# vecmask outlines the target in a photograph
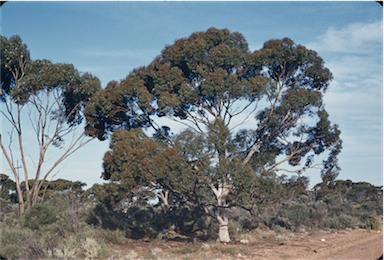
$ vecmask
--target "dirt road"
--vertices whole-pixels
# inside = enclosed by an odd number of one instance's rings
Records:
[[[341,234],[333,234],[328,237],[329,241],[322,242],[317,251],[319,254],[309,259],[325,259],[329,260],[344,259],[348,259],[377,260],[383,253],[383,238],[382,234],[374,231],[370,232],[363,230],[359,230],[352,232],[341,232]]]
[[[261,246],[249,255],[249,259],[287,259],[330,260],[348,260],[352,259],[359,260],[377,260],[383,253],[383,238],[382,233],[378,231],[356,230],[348,230],[350,231],[327,232],[322,232],[311,234],[297,234],[283,242],[277,245],[270,242],[266,244],[264,248]]]
[[[281,259],[302,260],[348,260],[352,259],[359,260],[377,260],[383,253],[383,237],[381,231],[353,230],[337,231],[309,233],[288,233],[284,234],[268,233],[263,234],[258,238],[246,244],[235,242],[224,244],[211,242],[209,243],[193,243],[169,241],[167,242],[147,242],[133,241],[127,245],[114,247],[114,254],[108,259],[191,259],[196,260],[200,259],[204,260],[213,259],[219,260],[240,259],[275,260]]]

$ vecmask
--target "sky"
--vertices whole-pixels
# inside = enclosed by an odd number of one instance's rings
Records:
[[[101,80],[103,88],[111,80],[121,80],[135,68],[147,65],[158,55],[165,46],[173,44],[176,39],[187,37],[197,31],[204,31],[211,27],[226,28],[233,32],[239,32],[243,34],[251,50],[260,49],[265,41],[272,39],[290,38],[296,43],[317,51],[333,74],[333,80],[324,98],[325,107],[329,114],[331,122],[339,125],[343,142],[343,150],[339,157],[341,171],[338,178],[369,182],[375,185],[382,185],[383,176],[383,9],[379,4],[372,1],[366,2],[259,2],[253,1],[219,2],[181,2],[164,1],[160,2],[8,2],[0,8],[1,35],[6,36],[19,35],[29,48],[32,59],[48,59],[56,63],[72,63],[80,72],[90,72]],[[102,162],[103,155],[108,149],[108,142],[93,141],[62,164],[52,179],[61,178],[85,182],[89,185],[101,182]],[[310,172],[311,186],[321,181],[319,172]],[[2,155],[1,160],[1,172],[11,174],[9,168]],[[2,131],[6,131],[5,121],[1,121]]]

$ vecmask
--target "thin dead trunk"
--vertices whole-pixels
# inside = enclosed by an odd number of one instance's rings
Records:
[[[16,187],[19,203],[20,216],[24,216],[25,206],[22,191],[21,189],[19,177],[17,173],[17,170],[14,165],[7,151],[3,145],[1,138],[1,133],[0,136],[0,146],[3,153],[10,167],[15,179]]]

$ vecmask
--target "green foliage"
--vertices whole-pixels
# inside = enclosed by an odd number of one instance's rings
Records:
[[[54,193],[63,192],[72,192],[77,194],[81,194],[83,191],[82,189],[86,184],[79,181],[73,181],[61,179],[57,179],[57,180],[50,181],[46,181],[40,193],[42,198],[46,199],[50,199],[50,198]]]
[[[333,217],[329,220],[329,227],[335,229],[340,229],[353,228],[357,226],[357,220],[353,217],[349,215],[347,215],[343,213],[343,214],[338,215]]]
[[[17,205],[9,201],[0,198],[0,223],[5,225],[6,226],[10,227],[14,227],[18,225],[19,223],[19,214]]]
[[[78,242],[74,236],[67,237],[63,240],[58,237],[54,235],[52,236],[47,236],[43,244],[46,245],[45,250],[45,254],[47,258],[60,259],[77,259],[78,256],[77,253],[79,250],[78,246]],[[53,240],[48,240],[51,239]]]
[[[87,107],[88,129],[90,134],[105,140],[111,130],[122,127],[128,129],[135,128],[152,127],[159,132],[161,128],[154,127],[152,116],[157,115],[162,116],[166,114],[182,120],[188,120],[198,132],[204,132],[197,124],[206,125],[209,142],[215,146],[218,152],[228,149],[229,134],[225,130],[233,117],[239,115],[239,109],[232,109],[237,105],[236,101],[244,101],[245,108],[257,101],[266,98],[271,102],[271,106],[259,110],[254,113],[260,122],[258,131],[254,132],[253,140],[262,144],[257,155],[261,155],[268,151],[273,151],[271,159],[285,152],[290,146],[282,147],[282,143],[276,140],[278,135],[284,136],[308,134],[308,139],[299,145],[309,147],[295,152],[296,156],[290,161],[294,166],[312,150],[316,154],[326,149],[333,150],[332,159],[328,160],[328,168],[335,164],[335,157],[339,152],[342,143],[332,146],[328,135],[334,135],[333,142],[337,142],[339,133],[336,126],[329,126],[319,131],[307,126],[296,124],[298,119],[307,116],[312,117],[317,114],[319,121],[327,120],[322,103],[322,94],[327,88],[332,77],[330,71],[324,67],[324,62],[315,51],[309,50],[287,38],[280,40],[271,40],[265,43],[262,49],[253,53],[249,52],[247,42],[240,33],[232,33],[226,29],[222,30],[211,28],[204,32],[193,33],[190,37],[177,40],[173,45],[165,47],[160,56],[149,65],[135,70],[121,82],[111,82],[107,88],[96,95],[91,106]],[[308,167],[310,161],[307,156]]]
[[[19,36],[14,36],[8,39],[1,35],[1,51],[2,57],[1,61],[2,81],[2,89],[1,96],[4,101],[8,97],[17,103],[22,104],[33,101],[32,96],[38,96],[41,92],[46,91],[49,93],[56,89],[60,90],[58,92],[62,100],[64,115],[56,120],[63,120],[73,124],[77,124],[81,122],[82,118],[80,111],[84,107],[85,103],[100,87],[100,81],[95,77],[87,73],[81,74],[70,64],[54,64],[48,60],[31,60],[28,49]]]
[[[325,91],[329,84],[329,80],[332,79],[332,75],[330,71],[322,65],[324,65],[323,60],[319,57],[315,51],[306,49],[304,46],[295,44],[290,38],[286,38],[279,40],[270,40],[266,42],[261,50],[254,53],[254,62],[259,65],[268,67],[268,76],[277,81],[281,78],[293,87],[296,86],[301,85],[302,87]],[[283,68],[280,64],[286,64]]]
[[[362,221],[364,224],[364,228],[372,230],[382,230],[383,224],[383,216],[370,214],[371,213],[366,213],[362,215]]]
[[[4,101],[5,97],[5,93],[8,93],[11,89],[14,80],[11,71],[17,72],[19,74],[23,73],[20,67],[20,60],[24,65],[30,61],[30,54],[27,45],[23,43],[21,38],[18,36],[13,36],[8,39],[5,37],[0,35],[0,41],[1,79],[1,88],[2,92],[0,96],[0,100]]]
[[[328,216],[328,209],[327,204],[322,201],[316,201],[313,206],[313,209],[311,209],[311,213],[312,219],[311,217],[312,222],[315,226],[317,228],[326,226],[327,222],[326,223]]]
[[[24,219],[24,226],[34,230],[38,230],[42,231],[47,230],[54,230],[57,234],[63,235],[69,232],[77,232],[85,221],[88,215],[87,209],[81,206],[80,199],[76,193],[67,192],[67,193],[56,192],[51,195],[49,200],[44,203],[36,204],[29,210],[26,213]]]
[[[203,212],[200,208],[192,207],[185,205],[171,205],[165,208],[161,203],[153,204],[148,204],[147,200],[141,201],[142,193],[134,193],[132,198],[126,197],[121,199],[112,206],[106,204],[102,201],[98,202],[87,221],[90,225],[98,226],[110,232],[123,232],[126,237],[137,239],[168,239],[167,231],[171,228],[181,235],[195,237],[201,239],[205,239],[209,236],[207,230],[210,224],[210,220]],[[175,200],[177,203],[177,198],[169,197],[170,201]]]
[[[25,217],[25,226],[33,230],[37,230],[41,229],[44,225],[46,225],[54,223],[58,220],[58,213],[57,209],[52,206],[44,204],[36,204],[30,209],[26,212]]]
[[[101,258],[108,258],[108,249],[104,246],[104,241],[110,243],[124,243],[125,239],[124,234],[120,231],[97,230],[90,226],[86,223],[91,207],[84,201],[80,202],[81,197],[77,193],[68,191],[64,193],[61,192],[53,193],[47,201],[35,205],[25,213],[24,225],[20,225],[20,223],[8,224],[14,213],[12,209],[8,211],[2,212],[0,221],[0,255],[10,259],[78,259],[82,257],[81,253],[84,249],[81,248],[85,242],[87,237],[97,240],[100,247],[97,254]],[[18,218],[14,218],[14,222],[18,222]]]
[[[126,243],[128,241],[126,237],[125,238],[125,234],[122,230],[116,229],[118,230],[100,229],[99,236],[103,241],[117,245]]]
[[[28,229],[23,229],[19,227],[10,229],[8,228],[1,228],[0,245],[0,256],[11,259],[36,259],[40,258],[44,256],[44,252],[39,240],[35,235],[34,232]]]
[[[10,177],[2,173],[0,175],[0,198],[11,202],[16,203],[17,202],[16,187],[16,183],[10,179],[8,178]]]

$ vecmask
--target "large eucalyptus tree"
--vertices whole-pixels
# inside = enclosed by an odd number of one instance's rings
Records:
[[[168,46],[147,66],[136,69],[120,82],[110,82],[106,89],[96,93],[91,106],[86,108],[88,133],[104,141],[112,131],[118,130],[118,136],[112,138],[111,151],[106,154],[104,166],[104,177],[122,183],[129,178],[131,185],[158,185],[162,190],[164,199],[166,194],[172,194],[182,201],[199,206],[205,212],[216,219],[220,227],[219,232],[220,241],[229,241],[227,208],[233,205],[250,205],[257,199],[260,186],[256,185],[256,177],[268,179],[281,171],[301,173],[309,168],[322,165],[321,175],[336,176],[338,172],[337,157],[341,149],[340,131],[337,126],[330,123],[322,99],[333,76],[316,52],[294,42],[288,38],[267,41],[261,49],[251,52],[243,34],[212,28],[204,32],[197,32]],[[146,145],[130,142],[131,137],[122,138],[122,131],[131,131],[136,128],[153,128],[163,145],[155,146],[156,141],[135,132],[135,137],[139,136]],[[169,135],[174,121],[185,126],[185,131],[173,136]],[[250,117],[254,118],[253,124],[246,129],[241,129],[242,124]],[[162,116],[170,119],[167,126],[160,125],[159,120]],[[125,145],[130,148],[121,148]]]

